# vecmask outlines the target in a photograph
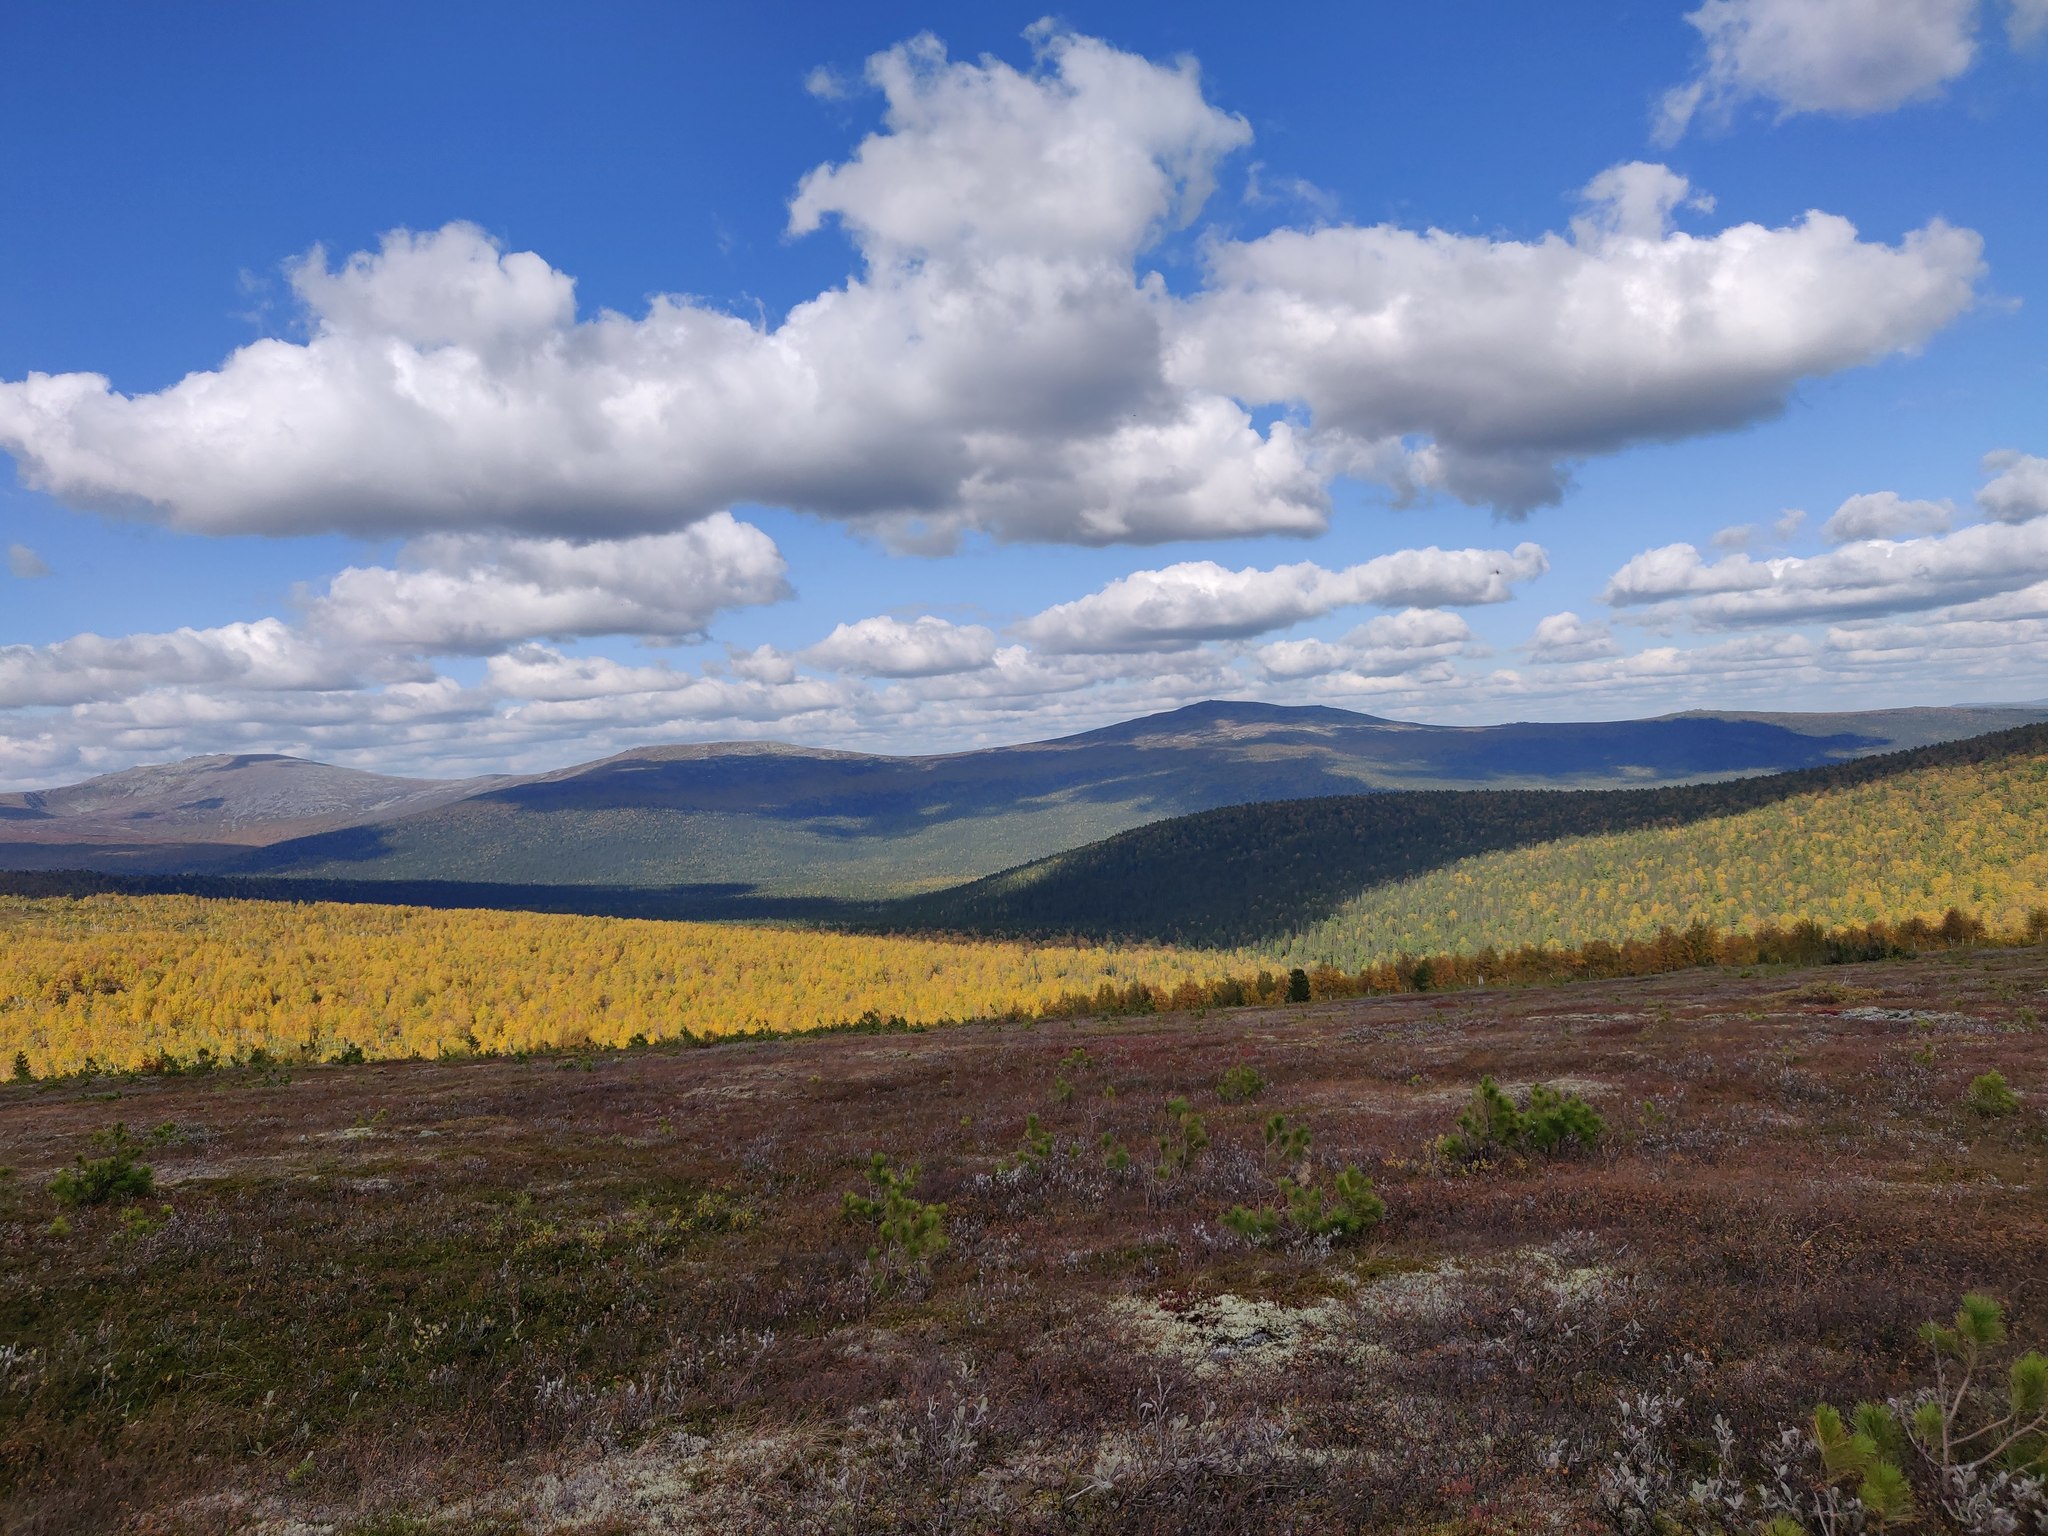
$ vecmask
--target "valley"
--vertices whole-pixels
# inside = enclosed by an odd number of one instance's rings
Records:
[[[1978,1291],[2007,1303],[2016,1351],[2043,1342],[2036,1285],[2048,1262],[2040,1013],[2048,1006],[2048,951],[1965,949],[1875,965],[1684,972],[1654,978],[1156,1016],[438,1062],[275,1066],[0,1087],[0,1318],[10,1347],[0,1377],[0,1503],[10,1530],[403,1533],[973,1529],[1063,1532],[1607,1529],[1637,1506],[1684,1516],[1683,1457],[1713,1462],[1714,1424],[1726,1421],[1732,1479],[1745,1477],[1813,1407],[1915,1390],[1931,1369],[1917,1330]],[[1604,1124],[1592,1146],[1464,1163],[1435,1150],[1486,1073],[1521,1100],[1540,1082],[1583,1097]],[[1279,1177],[1329,1182],[1346,1167],[1366,1174],[1385,1210],[1361,1235],[1240,1237],[1223,1217],[1273,1201]],[[846,1209],[877,1155],[941,1214],[943,1245],[914,1260]],[[155,1176],[144,1198],[67,1208],[48,1193],[53,1175],[124,1144]],[[1275,1154],[1263,1129],[1277,1113],[1310,1132],[1306,1170]],[[1973,1110],[1972,1082],[1995,1070],[2017,1095],[2013,1114]],[[1821,1499],[1827,1477],[1803,1452],[1787,1465],[1792,1496]],[[1188,1130],[1170,1100],[1201,1122],[1205,1145],[1175,1162]]]

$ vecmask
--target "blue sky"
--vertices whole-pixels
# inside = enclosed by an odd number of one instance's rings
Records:
[[[0,99],[0,454],[0,782],[25,786],[204,751],[281,750],[408,772],[551,766],[641,742],[763,736],[902,752],[1043,737],[1213,695],[1327,703],[1412,719],[1600,718],[1695,707],[1828,709],[2048,696],[2048,11],[2039,0],[1712,0],[1706,5],[1233,7],[633,6],[12,6],[0,29],[10,76]]]

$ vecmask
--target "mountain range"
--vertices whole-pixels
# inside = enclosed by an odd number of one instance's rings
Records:
[[[936,890],[1076,848],[1153,822],[1223,807],[1397,790],[1643,787],[1730,779],[1816,767],[2048,720],[2048,706],[1996,706],[1825,714],[1690,713],[1635,721],[1448,727],[1404,723],[1336,709],[1216,701],[1054,740],[943,755],[889,757],[771,743],[647,747],[538,775],[442,781],[388,777],[279,755],[208,757],[110,774],[68,787],[0,795],[0,869],[561,887],[680,888],[730,898],[880,899]]]

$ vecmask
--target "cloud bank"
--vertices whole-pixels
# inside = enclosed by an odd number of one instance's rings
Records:
[[[1523,241],[1381,225],[1278,229],[1254,239],[1209,238],[1195,290],[1177,294],[1147,263],[1156,241],[1200,217],[1223,162],[1251,140],[1246,122],[1210,102],[1192,62],[1157,63],[1089,38],[1039,28],[1033,65],[954,60],[923,36],[868,61],[884,120],[848,157],[803,174],[788,205],[791,236],[843,229],[858,259],[847,279],[767,323],[683,294],[658,295],[640,315],[580,311],[570,275],[465,223],[390,235],[336,262],[317,247],[288,269],[305,336],[262,339],[156,393],[124,394],[99,373],[35,374],[0,384],[0,440],[25,482],[73,505],[207,533],[483,534],[586,540],[671,532],[741,502],[801,509],[932,550],[973,529],[998,539],[1110,544],[1321,531],[1334,475],[1352,475],[1518,513],[1557,499],[1575,461],[1635,444],[1721,431],[1777,413],[1800,382],[1916,349],[1974,302],[1983,264],[1978,236],[1935,220],[1887,245],[1818,210],[1780,228],[1745,223],[1694,236],[1673,221],[1707,203],[1666,167],[1632,162],[1600,174],[1568,231]]]

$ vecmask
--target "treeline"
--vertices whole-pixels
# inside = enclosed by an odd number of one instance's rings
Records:
[[[0,901],[0,1067],[23,1079],[105,1071],[170,1072],[223,1065],[502,1055],[839,1031],[885,1033],[975,1019],[1114,1017],[1481,987],[1651,975],[1705,966],[1810,965],[1876,960],[1956,947],[2048,943],[2048,907],[2034,907],[2017,926],[1999,928],[1956,908],[1939,918],[1831,927],[1809,921],[1730,933],[1699,924],[1638,939],[1400,956],[1348,971],[1333,965],[1280,968],[1250,958],[1155,949],[1126,951],[854,937],[803,931],[563,917],[310,905],[295,909],[190,898],[116,896],[54,902]]]
[[[1964,947],[2015,947],[2048,942],[2048,907],[2036,907],[2017,928],[1995,929],[1974,915],[1953,908],[1938,919],[1830,927],[1807,921],[1743,932],[1720,932],[1703,925],[1618,942],[1595,940],[1573,947],[1533,946],[1397,957],[1351,971],[1325,964],[1282,971],[1267,967],[1206,982],[1185,981],[1169,988],[1158,985],[1099,986],[1093,993],[1073,990],[1043,1005],[1039,1017],[1122,1016],[1477,988],[1648,976],[1704,967],[1813,966],[1876,961]]]
[[[1211,948],[1272,947],[1327,917],[1362,891],[1395,885],[1480,855],[1602,834],[1676,828],[1765,808],[1794,798],[1831,795],[1934,769],[1969,769],[2048,752],[2048,726],[2038,725],[1831,766],[1719,783],[1629,790],[1506,790],[1406,791],[1241,805],[1168,820],[929,896],[905,899],[842,920],[898,930],[943,930],[991,936],[1151,942]]]
[[[1205,980],[1226,968],[1225,958],[1153,948],[1119,949],[857,936],[792,928],[311,903],[290,906],[178,896],[101,895],[67,899],[0,898],[0,1073],[17,1060],[33,1076],[212,1060],[325,1061],[559,1050],[849,1027],[932,1024],[1003,1015],[1025,1016],[1066,993],[1140,984],[1170,993],[1185,979]]]

